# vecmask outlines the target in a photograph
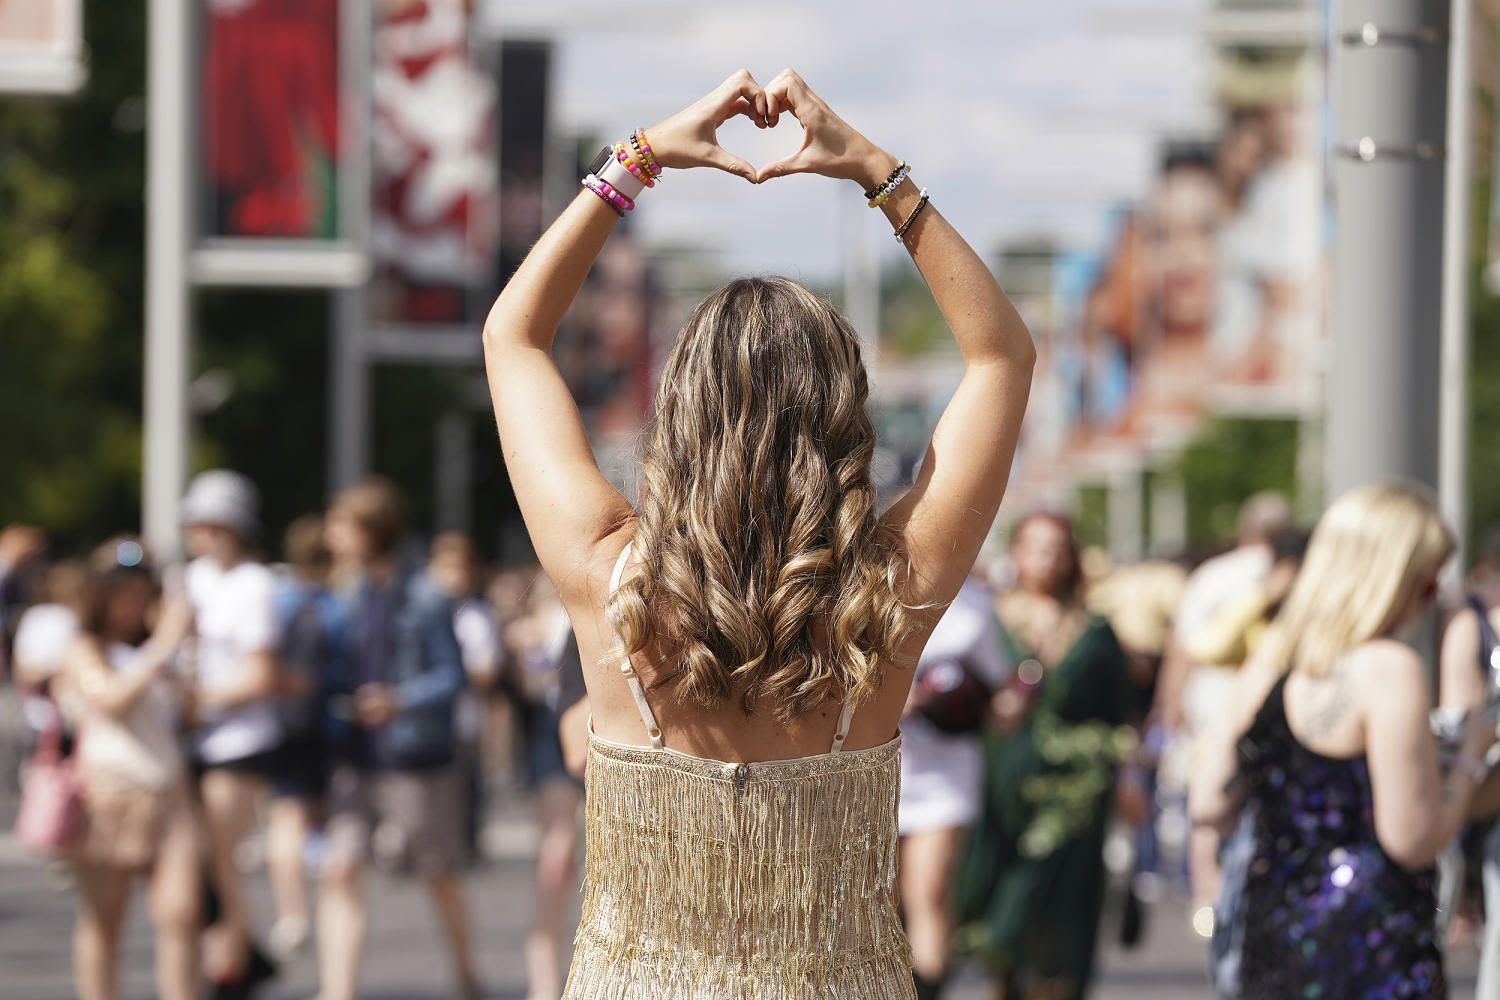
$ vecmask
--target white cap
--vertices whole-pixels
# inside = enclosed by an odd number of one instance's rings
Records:
[[[195,477],[190,484],[181,506],[182,520],[185,525],[208,524],[231,528],[244,540],[252,540],[259,532],[259,497],[257,488],[248,478],[236,472],[221,469],[204,472]]]

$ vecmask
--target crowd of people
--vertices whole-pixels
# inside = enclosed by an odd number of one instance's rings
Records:
[[[583,786],[564,766],[558,736],[559,676],[579,671],[567,619],[534,565],[486,576],[467,536],[441,532],[425,548],[408,534],[404,501],[394,486],[377,478],[343,490],[324,514],[306,514],[287,527],[276,564],[267,563],[256,486],[236,473],[217,469],[196,477],[183,501],[186,565],[158,565],[137,537],[121,535],[82,558],[54,558],[41,531],[17,524],[0,533],[7,674],[21,695],[36,759],[61,760],[75,782],[82,823],[36,823],[36,802],[21,799],[22,841],[67,861],[79,894],[74,967],[79,996],[92,1000],[116,997],[121,935],[133,884],[139,875],[148,882],[160,997],[197,997],[207,981],[217,997],[247,996],[316,939],[321,1000],[355,997],[368,915],[362,876],[371,863],[424,879],[448,944],[455,995],[479,996],[463,873],[480,856],[484,804],[490,788],[529,789],[539,828],[535,912],[525,954],[535,997],[558,997],[567,949],[563,918],[577,881],[576,817]],[[257,827],[276,917],[268,927],[253,927],[246,901],[247,838]]]
[[[982,964],[1003,998],[1086,996],[1108,897],[1104,844],[1110,828],[1136,830],[1133,875],[1122,885],[1127,924],[1171,882],[1187,890],[1191,924],[1212,942],[1210,976],[1221,998],[1272,996],[1359,972],[1440,990],[1442,937],[1482,940],[1486,971],[1500,961],[1483,915],[1500,855],[1486,819],[1500,808],[1500,784],[1483,767],[1496,727],[1470,710],[1493,702],[1500,551],[1481,553],[1464,603],[1449,610],[1434,674],[1401,639],[1423,616],[1452,543],[1424,497],[1399,488],[1366,489],[1337,502],[1310,541],[1276,494],[1248,499],[1232,547],[1194,567],[1161,560],[1119,566],[1080,546],[1067,517],[1038,512],[1012,526],[1005,554],[979,563],[925,646],[902,720],[898,890],[920,998],[935,997],[959,961]],[[246,996],[316,937],[322,998],[355,997],[367,913],[361,878],[368,863],[423,877],[436,905],[459,994],[478,995],[462,874],[479,856],[489,789],[525,787],[538,832],[532,927],[524,948],[531,997],[559,997],[569,949],[568,900],[578,890],[583,753],[575,733],[587,704],[577,641],[559,595],[534,565],[488,570],[467,536],[440,532],[424,546],[408,534],[401,495],[385,481],[361,482],[287,528],[276,563],[267,563],[253,484],[229,471],[198,476],[183,503],[187,565],[158,567],[136,537],[113,537],[85,559],[52,558],[39,531],[14,525],[2,533],[8,662],[39,755],[54,740],[78,777],[86,822],[65,849],[79,894],[75,968],[80,997],[113,998],[125,908],[137,875],[147,880],[162,997],[197,996],[206,979],[221,996]],[[245,904],[245,838],[259,824],[276,919],[254,928]],[[1451,719],[1447,743],[1428,731],[1428,707]],[[1436,861],[1451,842],[1443,867],[1446,904],[1438,911]]]

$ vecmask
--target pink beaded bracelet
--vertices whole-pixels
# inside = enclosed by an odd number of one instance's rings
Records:
[[[635,150],[640,153],[642,161],[650,174],[658,179],[662,173],[662,168],[655,158],[648,142],[644,128],[637,128],[631,137],[631,143]]]
[[[621,216],[635,208],[634,200],[627,198],[606,182],[591,173],[582,179],[582,185],[598,196]]]
[[[638,163],[624,143],[616,142],[613,147],[618,161],[627,168],[631,174],[648,188],[654,187],[655,183],[650,172]]]

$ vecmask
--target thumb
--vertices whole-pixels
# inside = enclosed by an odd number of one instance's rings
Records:
[[[762,181],[792,174],[805,172],[809,169],[800,151],[789,156],[768,163],[758,168],[758,179]]]
[[[706,158],[711,165],[726,172],[740,176],[752,183],[756,183],[758,179],[755,168],[747,161],[715,145],[709,151]]]

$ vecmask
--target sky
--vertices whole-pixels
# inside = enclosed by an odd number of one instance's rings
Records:
[[[1108,238],[1114,208],[1146,192],[1163,138],[1204,135],[1215,125],[1200,18],[1206,0],[1023,0],[882,2],[728,3],[649,0],[605,4],[592,0],[491,0],[479,13],[487,29],[526,37],[549,36],[556,42],[551,116],[556,127],[577,134],[624,138],[637,124],[649,126],[688,104],[743,66],[763,85],[789,65],[847,121],[912,166],[912,177],[978,250],[990,254],[1008,240],[1044,234],[1075,250],[1099,249]],[[851,239],[880,240],[881,254],[893,260],[902,253],[878,213],[866,209],[853,184],[812,177],[782,178],[758,187],[714,170],[673,172],[637,203],[635,230],[647,244],[701,244],[733,272],[779,272],[812,282],[838,280]],[[721,129],[721,144],[758,164],[795,149],[800,137],[794,121],[784,116],[778,129],[760,132],[743,119]]]

